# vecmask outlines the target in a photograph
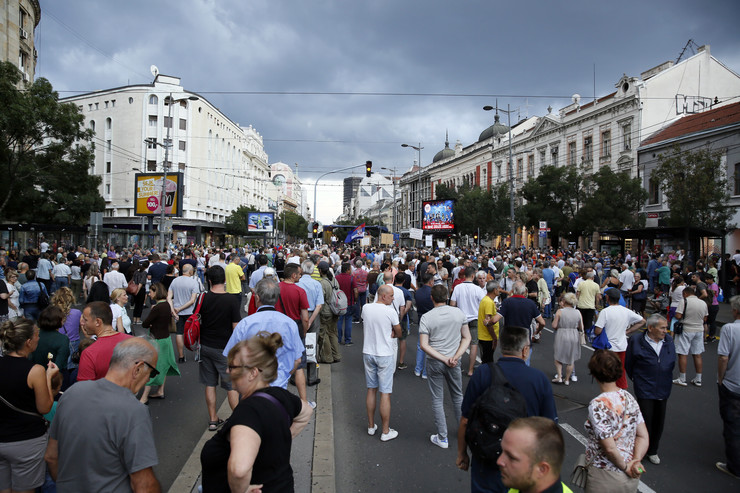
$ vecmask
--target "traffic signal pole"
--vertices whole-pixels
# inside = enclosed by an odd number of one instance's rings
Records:
[[[336,173],[348,170],[359,167],[363,166],[365,165],[353,165],[346,167],[329,171],[319,176],[316,181],[314,187],[314,202],[313,215],[314,221],[318,221],[317,210],[317,186],[319,181],[324,177],[330,174]]]

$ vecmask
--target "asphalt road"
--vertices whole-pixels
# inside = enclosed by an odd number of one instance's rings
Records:
[[[427,382],[413,375],[418,331],[414,328],[407,340],[409,348],[405,360],[410,368],[396,371],[392,399],[391,426],[399,432],[399,437],[389,442],[381,442],[378,435],[371,437],[366,434],[365,383],[362,362],[362,326],[354,325],[353,330],[354,347],[342,347],[342,363],[332,365],[336,475],[336,492],[469,491],[469,474],[455,468],[456,439],[451,437],[449,449],[443,450],[429,442],[430,435],[436,432],[431,411],[431,400]],[[667,421],[659,452],[662,462],[659,466],[643,461],[647,471],[643,476],[639,492],[720,492],[739,491],[740,483],[716,470],[714,463],[725,459],[716,383],[717,343],[707,346],[704,356],[704,387],[674,387],[668,403]],[[567,483],[573,466],[584,447],[578,440],[584,440],[588,402],[599,393],[598,385],[590,378],[586,367],[591,351],[583,347],[582,356],[575,366],[579,381],[568,386],[558,385],[554,387],[560,424],[566,438],[566,455],[562,477]],[[546,331],[532,356],[532,366],[543,370],[550,379],[555,373],[552,357],[553,334]],[[446,395],[449,436],[454,437],[457,429],[449,400]],[[687,379],[694,378],[693,366],[690,361]],[[464,375],[463,386],[468,384]],[[467,366],[467,356],[462,361]]]

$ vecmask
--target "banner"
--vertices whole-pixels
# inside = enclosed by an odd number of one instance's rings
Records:
[[[159,216],[161,212],[160,202],[162,197],[161,193],[162,189],[163,175],[154,173],[135,173],[135,208],[134,215],[139,216]],[[182,216],[182,203],[181,199],[182,193],[183,174],[178,172],[176,173],[168,173],[165,183],[164,203],[166,216]]]

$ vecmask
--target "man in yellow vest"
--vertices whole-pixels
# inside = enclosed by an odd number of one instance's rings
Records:
[[[573,493],[559,478],[565,453],[563,436],[557,424],[549,418],[533,416],[512,421],[503,436],[501,444],[502,452],[497,461],[500,470],[502,483],[509,488],[509,493]]]

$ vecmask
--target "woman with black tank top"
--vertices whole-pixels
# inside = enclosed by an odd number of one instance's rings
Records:
[[[31,362],[28,357],[37,347],[39,339],[39,329],[28,319],[20,318],[13,321],[7,321],[0,326],[0,341],[2,345],[3,356],[0,360],[0,402],[0,469],[10,473],[0,476],[0,491],[31,491],[44,484],[46,468],[44,457],[47,444],[47,430],[43,415],[51,410],[53,402],[51,379],[60,369],[50,360],[46,369],[42,366]]]

